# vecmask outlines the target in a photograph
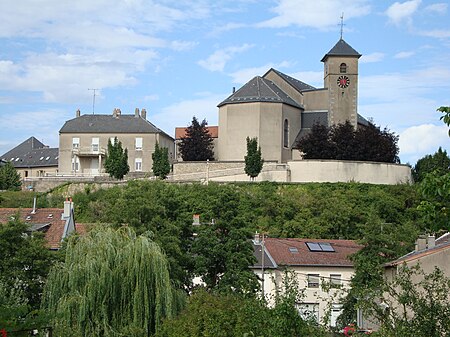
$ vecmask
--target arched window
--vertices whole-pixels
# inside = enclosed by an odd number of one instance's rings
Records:
[[[346,73],[347,71],[347,67],[346,63],[341,63],[340,68],[340,73]]]
[[[284,122],[284,129],[283,142],[283,146],[286,148],[290,147],[289,146],[289,124],[288,119],[285,119]]]

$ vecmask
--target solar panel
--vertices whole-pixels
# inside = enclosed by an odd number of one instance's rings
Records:
[[[310,251],[322,251],[322,250],[321,246],[317,243],[307,242],[306,244],[308,247]]]
[[[319,244],[322,249],[322,251],[327,252],[333,252],[335,251],[333,247],[332,247],[330,243],[319,243]]]

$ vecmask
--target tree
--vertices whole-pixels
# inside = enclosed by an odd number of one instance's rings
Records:
[[[246,142],[247,140],[247,155],[244,157],[245,161],[245,173],[250,176],[252,180],[259,175],[263,167],[264,160],[263,160],[261,152],[261,146],[258,147],[257,138],[251,138],[247,137]]]
[[[165,179],[169,173],[170,171],[170,165],[168,153],[168,149],[166,147],[160,148],[158,142],[156,142],[155,145],[154,153],[152,155],[153,164],[152,166],[152,170],[155,176],[162,178],[160,179]]]
[[[117,179],[122,179],[129,172],[128,157],[128,149],[123,150],[121,142],[115,137],[113,145],[109,139],[108,144],[108,152],[106,157],[104,167],[105,165],[105,172],[109,173],[110,177],[113,177]]]
[[[380,286],[365,291],[358,304],[365,314],[381,323],[380,329],[377,336],[386,337],[407,337],[426,336],[433,337],[450,336],[450,326],[449,322],[450,312],[450,303],[448,299],[450,291],[450,279],[444,275],[442,271],[437,268],[432,272],[427,274],[417,265],[413,267],[399,266],[397,275],[391,281],[384,279]]]
[[[440,112],[443,114],[440,118],[446,125],[450,127],[450,112],[450,107],[441,106],[441,107],[436,110]],[[450,138],[450,128],[449,129],[448,133]]]
[[[118,230],[97,228],[90,231],[85,237],[79,238],[72,237],[68,240],[64,262],[52,268],[45,289],[42,306],[54,317],[55,334],[59,336],[149,336],[160,329],[162,318],[174,316],[182,296],[172,288],[166,258],[157,244],[146,235],[137,236],[131,228],[123,227]]]
[[[436,170],[438,171],[438,174],[445,174],[450,172],[450,157],[445,150],[439,147],[438,151],[431,155],[427,155],[422,158],[418,160],[412,171],[415,182],[421,182],[425,178],[426,174],[431,173]]]
[[[390,132],[386,127],[382,130],[377,126],[375,124],[369,123],[369,125],[360,127],[355,131],[355,146],[356,160],[369,161],[395,163],[400,163],[400,160],[398,156],[399,151],[398,144],[398,137],[394,132]]]
[[[0,190],[20,190],[21,184],[20,177],[12,163],[8,161],[2,166],[0,166]]]
[[[333,145],[334,151],[334,159],[341,160],[357,160],[358,157],[355,151],[358,144],[356,139],[355,130],[352,124],[348,120],[344,124],[340,124],[333,126],[330,130],[330,140]]]
[[[186,129],[186,136],[181,138],[181,143],[180,141],[179,148],[180,152],[184,161],[201,161],[212,160],[214,159],[213,144],[213,140],[207,128],[207,123],[205,119],[200,123],[198,121],[196,117],[194,116],[190,125]]]
[[[39,307],[43,286],[50,268],[55,259],[55,254],[47,249],[44,238],[42,233],[38,232],[30,233],[28,225],[18,220],[19,216],[18,214],[6,224],[0,224],[0,282],[12,289],[16,288],[22,293],[27,304],[34,310]]]
[[[334,146],[329,140],[329,136],[330,132],[329,128],[323,125],[317,123],[313,125],[310,133],[305,136],[298,141],[297,146],[302,153],[304,159],[334,159],[335,150]]]

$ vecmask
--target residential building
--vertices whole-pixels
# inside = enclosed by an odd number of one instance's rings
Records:
[[[182,157],[180,152],[179,149],[179,145],[182,139],[182,138],[186,137],[186,128],[184,127],[176,127],[175,130],[175,145],[176,161],[182,161]],[[214,153],[214,157],[217,161],[218,155],[218,126],[207,126],[206,129],[210,135],[213,140]]]
[[[11,162],[22,178],[34,177],[55,176],[58,172],[58,164],[59,148],[51,148],[45,145],[34,137],[31,137],[26,140],[1,156],[1,160]]]
[[[285,276],[290,274],[297,284],[304,292],[302,300],[296,306],[304,318],[313,318],[318,322],[325,323],[331,326],[335,326],[337,317],[342,313],[342,300],[349,288],[350,281],[354,273],[354,266],[349,257],[360,250],[362,246],[351,240],[328,240],[288,238],[284,239],[274,238],[266,238],[262,240],[257,236],[253,242],[254,248],[254,253],[257,263],[251,267],[263,284],[264,296],[271,305],[277,289],[282,289]]]
[[[67,199],[64,203],[64,208],[36,208],[35,206],[32,208],[0,208],[0,224],[4,224],[8,222],[18,216],[20,220],[28,225],[30,233],[37,232],[41,232],[45,233],[45,239],[49,249],[56,250],[60,248],[63,240],[73,233],[76,232],[83,235],[86,231],[86,227],[75,223],[73,209],[73,202]]]
[[[170,161],[174,160],[174,139],[158,128],[146,119],[146,109],[136,109],[134,114],[122,114],[120,109],[114,109],[112,115],[92,114],[81,115],[80,111],[76,111],[76,118],[66,121],[59,133],[59,175],[65,175],[96,176],[104,173],[104,161],[106,157],[108,141],[114,142],[115,137],[122,143],[122,147],[128,149],[128,162],[131,174],[139,175],[152,170],[152,155],[157,141],[161,147],[167,147]]]

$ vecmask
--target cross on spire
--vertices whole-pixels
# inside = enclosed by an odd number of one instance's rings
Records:
[[[345,25],[344,22],[344,14],[342,11],[342,14],[340,18],[341,20],[340,27],[341,25],[340,34],[340,39],[344,38],[343,37],[343,26]]]

